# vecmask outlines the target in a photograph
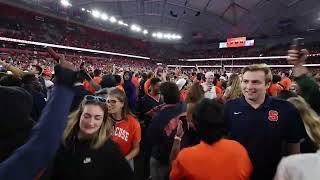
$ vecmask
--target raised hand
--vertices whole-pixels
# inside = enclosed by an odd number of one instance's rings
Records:
[[[297,65],[301,65],[305,64],[305,62],[309,53],[306,49],[303,49],[299,51],[297,50],[291,49],[289,50],[288,51],[288,55],[289,57],[287,58],[287,62],[290,64],[297,66]]]

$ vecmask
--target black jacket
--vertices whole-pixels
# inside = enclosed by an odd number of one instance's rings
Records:
[[[175,122],[180,116],[186,113],[186,103],[178,103],[176,104],[168,104],[164,105],[160,111],[152,117],[151,123],[147,130],[147,155],[152,154],[150,155],[162,163],[162,164],[167,165],[169,164],[169,158],[173,143],[177,127],[170,125]]]
[[[139,120],[143,122],[146,127],[148,127],[148,124],[150,123],[153,114],[149,114],[147,113],[153,110],[153,109],[163,104],[163,100],[161,97],[159,102],[158,102],[149,95],[148,94],[144,96],[138,101],[137,110],[137,111],[139,115]]]
[[[62,145],[57,154],[55,159],[54,164],[52,175],[52,180],[114,180],[112,179],[121,180],[129,180],[133,179],[133,173],[128,163],[122,155],[118,147],[111,139],[107,140],[103,146],[96,150],[91,148],[89,142],[78,141],[78,138],[74,138],[74,140],[66,147]]]

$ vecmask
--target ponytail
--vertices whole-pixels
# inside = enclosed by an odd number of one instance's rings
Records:
[[[288,101],[294,105],[298,110],[302,119],[306,130],[308,134],[308,135],[314,143],[318,146],[320,145],[320,118],[317,114],[303,98],[299,96],[300,97],[293,97],[288,99]]]

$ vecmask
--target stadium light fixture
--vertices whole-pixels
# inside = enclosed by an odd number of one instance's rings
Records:
[[[124,25],[124,24],[122,20],[119,20],[118,23],[120,25]]]
[[[107,14],[103,13],[101,15],[101,19],[105,21],[109,18],[108,17]]]
[[[142,31],[141,30],[141,29],[138,25],[136,28],[137,33],[138,32]]]
[[[174,39],[179,39],[183,38],[179,35],[175,34],[173,35],[174,37]]]
[[[109,20],[110,20],[111,23],[115,23],[117,21],[115,17],[113,16],[111,16]]]
[[[98,18],[102,15],[101,14],[98,10],[92,10],[92,13],[93,17]]]
[[[81,8],[82,11],[86,11],[86,9],[85,8]]]
[[[157,38],[162,39],[163,37],[163,33],[159,32],[158,32],[156,36]]]
[[[152,32],[152,37],[160,39],[173,40],[177,40],[182,39],[182,36],[177,34],[166,33],[158,32],[154,32],[153,34]]]
[[[73,5],[67,0],[61,0],[60,2],[62,6],[67,7],[69,7]]]
[[[131,25],[130,29],[133,31],[135,31],[136,25],[132,24],[134,25]]]
[[[143,34],[146,34],[144,35],[148,34],[148,30],[145,29],[143,32]]]
[[[130,28],[132,31],[139,32],[142,30],[141,27],[135,24],[132,24]]]

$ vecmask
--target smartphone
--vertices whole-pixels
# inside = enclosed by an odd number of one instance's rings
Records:
[[[302,55],[301,52],[300,52],[304,45],[304,38],[294,38],[292,41],[292,43],[290,47],[291,49],[299,51],[299,60]]]
[[[299,51],[303,48],[304,44],[304,38],[295,38],[292,40],[291,49],[294,49]]]
[[[182,127],[184,132],[186,132],[188,130],[188,126],[187,117],[185,116],[180,116],[179,119],[180,120],[182,121]]]

